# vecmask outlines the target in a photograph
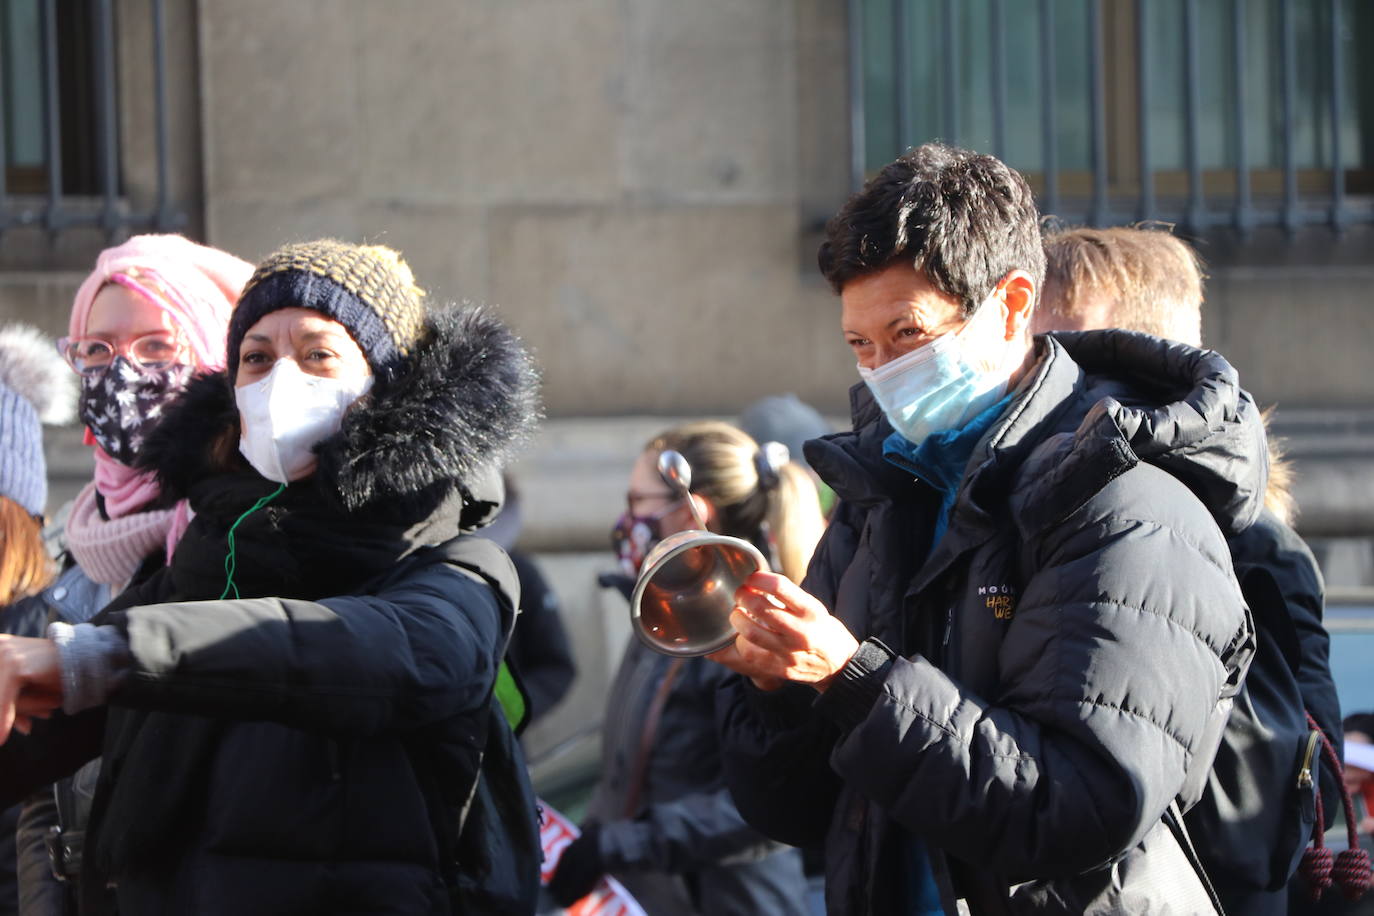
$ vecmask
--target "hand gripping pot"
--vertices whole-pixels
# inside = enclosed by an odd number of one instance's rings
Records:
[[[746,540],[702,530],[683,530],[666,537],[648,552],[631,598],[632,627],[640,640],[651,648],[666,655],[688,657],[707,655],[730,645],[737,635],[729,619],[735,605],[735,590],[754,572],[769,569],[761,552]]]

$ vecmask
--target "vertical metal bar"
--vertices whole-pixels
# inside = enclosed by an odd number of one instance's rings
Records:
[[[1294,119],[1296,111],[1296,53],[1293,14],[1291,0],[1280,0],[1280,39],[1281,43],[1282,111],[1283,205],[1282,224],[1290,234],[1296,231],[1299,225]]]
[[[118,136],[116,84],[117,77],[114,48],[113,11],[111,0],[96,0],[95,9],[97,32],[95,55],[98,102],[97,106],[98,144],[101,168],[102,209],[101,224],[108,234],[113,234],[119,225],[117,210],[118,174]]]
[[[850,187],[852,191],[858,190],[864,183],[866,157],[866,123],[865,114],[863,54],[864,50],[863,33],[862,0],[848,0],[846,11],[848,61],[847,66],[849,106],[850,162]]]
[[[1198,28],[1196,0],[1184,0],[1183,10],[1184,22],[1185,66],[1185,119],[1186,159],[1188,175],[1189,198],[1185,222],[1192,231],[1199,232],[1206,228],[1206,220],[1200,146],[1200,66],[1198,58]]]
[[[1235,87],[1234,129],[1235,139],[1235,177],[1236,187],[1234,225],[1243,236],[1248,234],[1253,225],[1253,214],[1251,208],[1251,194],[1246,127],[1246,27],[1244,15],[1248,0],[1233,0],[1232,9],[1233,23],[1233,76]]]
[[[1150,147],[1150,79],[1149,0],[1136,0],[1138,123],[1139,200],[1136,219],[1143,221],[1153,219],[1155,211],[1155,194],[1153,169]]]
[[[991,0],[990,25],[992,36],[992,66],[991,70],[993,113],[993,151],[996,158],[1005,160],[1006,156],[1006,55],[1005,22],[1003,0]]]
[[[959,111],[960,91],[958,67],[961,57],[958,49],[955,4],[954,0],[944,0],[942,7],[942,26],[944,73],[945,117],[945,141],[953,145],[960,145],[960,124]]]
[[[60,107],[58,75],[58,61],[56,11],[56,0],[42,0],[42,18],[44,79],[44,100],[43,104],[46,138],[44,158],[48,189],[45,223],[50,232],[55,232],[61,225],[61,205],[62,179]]]
[[[1100,0],[1085,0],[1089,43],[1090,123],[1093,194],[1091,214],[1091,223],[1096,226],[1105,226],[1108,221],[1108,185],[1106,139],[1105,94],[1101,26]]]
[[[1341,145],[1342,106],[1343,102],[1342,83],[1343,68],[1341,34],[1342,23],[1341,14],[1341,0],[1331,0],[1330,58],[1331,62],[1331,143],[1332,147],[1331,188],[1331,222],[1337,232],[1343,231],[1345,223],[1344,203],[1345,183]]]
[[[1057,128],[1055,65],[1056,60],[1055,46],[1053,0],[1040,0],[1042,105],[1044,197],[1043,213],[1057,215],[1059,201],[1058,197]]]
[[[9,57],[8,53],[9,49],[0,42],[0,232],[8,225],[8,214],[7,209],[4,205],[4,200],[7,195],[6,175],[7,171],[7,127],[3,104],[3,100],[7,98],[5,65]],[[0,39],[5,35],[4,30],[0,30]]]
[[[894,72],[895,93],[894,98],[897,130],[898,152],[904,152],[914,141],[912,126],[913,122],[913,91],[911,67],[911,46],[908,8],[909,0],[892,0],[892,13]]]
[[[166,73],[166,37],[164,0],[151,0],[153,24],[153,35],[157,180],[155,224],[160,231],[172,228],[173,219],[170,208],[168,97]]]

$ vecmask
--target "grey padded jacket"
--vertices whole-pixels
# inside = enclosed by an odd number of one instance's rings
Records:
[[[1037,361],[971,455],[942,539],[929,544],[940,497],[931,487],[882,458],[882,443],[892,431],[861,385],[854,388],[855,430],[808,444],[806,457],[843,500],[804,583],[865,643],[824,695],[796,685],[766,694],[733,677],[717,696],[727,779],[742,815],[767,834],[794,844],[825,842],[828,913],[902,913],[910,904],[914,855],[925,844],[946,911],[956,913],[959,899],[973,913],[1196,913],[1210,910],[1209,900],[1163,817],[1174,801],[1185,809],[1198,799],[1255,642],[1252,623],[1235,580],[1224,534],[1245,529],[1260,513],[1266,474],[1264,433],[1255,406],[1221,356],[1130,332],[1108,331],[1037,337]]]

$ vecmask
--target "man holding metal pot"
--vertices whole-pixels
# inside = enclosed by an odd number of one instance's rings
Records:
[[[1198,913],[1216,908],[1178,817],[1201,793],[1230,705],[1253,651],[1253,630],[1231,567],[1224,534],[1245,529],[1260,513],[1266,473],[1264,435],[1255,405],[1221,356],[1139,334],[1103,331],[1031,338],[1029,324],[1045,268],[1033,194],[1021,176],[991,156],[929,143],[893,161],[847,202],[829,225],[818,263],[841,299],[841,327],[864,382],[852,390],[853,431],[808,443],[806,458],[842,501],[801,586],[758,572],[736,594],[735,643],[711,657],[738,672],[717,694],[723,766],[744,818],[770,836],[797,845],[826,844],[827,909],[833,914],[941,912],[1004,913]]]

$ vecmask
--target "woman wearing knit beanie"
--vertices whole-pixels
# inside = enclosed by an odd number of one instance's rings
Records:
[[[46,640],[0,639],[0,731],[32,729],[0,746],[0,804],[104,748],[104,766],[85,840],[82,912],[235,914],[356,913],[534,913],[538,883],[538,830],[533,798],[513,733],[493,696],[518,597],[513,568],[495,543],[469,535],[500,509],[500,468],[537,416],[537,378],[524,348],[500,322],[476,307],[430,310],[403,262],[391,250],[326,241],[288,246],[266,258],[245,287],[227,332],[228,371],[195,379],[143,444],[143,461],[167,498],[188,498],[195,513],[167,568],[119,597],[88,626],[53,625]]]
[[[95,475],[71,504],[61,533],[64,567],[58,580],[31,603],[45,626],[48,618],[76,624],[87,621],[117,593],[165,566],[189,520],[187,501],[163,495],[153,474],[133,468],[147,436],[168,402],[179,394],[193,375],[224,368],[223,340],[232,306],[253,269],[246,261],[175,235],[140,235],[102,252],[77,292],[69,322],[69,335],[57,344],[70,369],[54,356],[69,381],[80,386],[78,415],[86,430],[86,442],[95,448]],[[77,774],[27,800],[19,825],[20,897],[27,916],[55,916],[76,911],[76,890],[82,866],[82,836],[89,811],[89,795],[100,770],[94,761]]]

